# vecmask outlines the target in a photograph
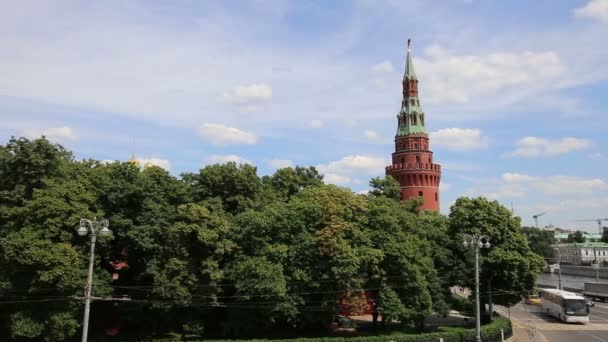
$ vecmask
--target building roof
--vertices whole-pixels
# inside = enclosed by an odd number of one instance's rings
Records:
[[[582,232],[583,237],[586,237],[584,238],[589,239],[600,240],[603,234],[597,233]],[[556,239],[567,239],[569,234],[573,234],[576,232],[564,233],[557,233],[557,231],[554,235]]]
[[[407,51],[406,64],[404,76],[404,79],[415,80],[417,80],[413,63],[411,55],[412,55],[411,50],[411,39],[408,39],[408,46]]]
[[[399,123],[396,136],[401,136],[415,134],[427,134],[427,132],[424,121],[425,119],[425,115],[422,109],[417,91],[415,92],[415,96],[406,95],[404,90],[404,93],[401,109],[398,115]],[[409,81],[415,80],[417,84],[417,77],[415,73],[414,66],[412,59],[411,39],[408,39],[408,45],[404,77],[404,87],[410,86]]]
[[[565,247],[580,248],[586,248],[601,247],[608,248],[608,243],[600,242],[585,242],[583,243],[567,243],[559,244],[557,245],[561,248]]]
[[[542,289],[539,291],[544,292],[551,293],[553,294],[560,295],[565,299],[583,299],[585,298],[576,293],[571,292],[557,289]]]

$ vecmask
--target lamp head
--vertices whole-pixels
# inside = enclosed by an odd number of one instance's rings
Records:
[[[477,242],[477,247],[479,248],[483,248],[484,244],[480,241]]]
[[[85,227],[81,225],[77,230],[78,235],[82,237],[86,236],[88,232],[88,229]]]
[[[464,247],[468,247],[469,243],[465,240],[464,242],[463,240],[463,245]]]
[[[99,232],[99,235],[104,236],[108,236],[111,232],[107,226],[103,227]]]
[[[487,241],[484,245],[485,248],[490,248],[491,244],[488,242]]]

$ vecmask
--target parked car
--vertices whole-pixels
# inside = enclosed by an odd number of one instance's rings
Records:
[[[526,298],[525,303],[531,305],[540,305],[541,303],[540,297],[537,295],[531,295]]]

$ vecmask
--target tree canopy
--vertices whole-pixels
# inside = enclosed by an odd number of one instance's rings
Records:
[[[373,300],[383,320],[397,320],[422,328],[426,315],[447,313],[451,285],[471,286],[472,253],[461,246],[462,234],[476,232],[491,235],[493,247],[483,253],[482,278],[491,280],[494,291],[505,293],[496,300],[509,306],[518,296],[532,290],[542,262],[531,250],[518,220],[503,206],[482,198],[457,200],[448,216],[419,210],[421,200],[399,201],[399,186],[391,177],[370,180],[371,193],[363,196],[345,188],[324,184],[322,175],[313,167],[283,168],[260,178],[254,165],[230,163],[212,165],[177,177],[156,166],[142,168],[130,162],[103,163],[95,160],[76,160],[68,150],[45,139],[12,139],[0,148],[0,326],[0,338],[58,341],[71,338],[80,331],[82,303],[90,241],[75,234],[80,218],[108,218],[113,235],[98,239],[95,260],[94,297],[125,298],[129,301],[93,301],[92,312],[95,318],[94,334],[130,334],[139,338],[170,331],[193,332],[203,336],[240,337],[260,336],[269,331],[290,331],[302,335],[326,326],[342,311],[357,313],[368,311]]]

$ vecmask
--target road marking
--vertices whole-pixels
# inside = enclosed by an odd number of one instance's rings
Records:
[[[604,317],[593,315],[589,314],[589,317],[593,317],[599,319],[599,322],[608,322],[608,319],[607,319]]]
[[[557,323],[537,323],[536,326],[537,330],[548,331],[579,331],[583,330],[590,331],[603,331],[608,330],[608,323],[591,324],[583,325],[579,324]]]
[[[601,313],[608,314],[608,311],[606,311],[600,310],[595,307],[589,310],[592,312],[597,312]]]
[[[607,342],[606,340],[592,334],[584,331],[580,331],[579,334],[583,334],[588,335],[598,340],[603,342]]]

